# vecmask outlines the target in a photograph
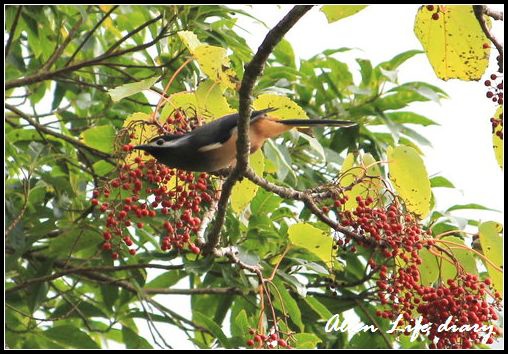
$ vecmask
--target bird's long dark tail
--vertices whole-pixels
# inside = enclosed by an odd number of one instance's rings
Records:
[[[282,119],[277,121],[279,123],[290,126],[295,127],[305,127],[324,126],[347,127],[353,126],[357,124],[357,123],[350,121],[335,120],[325,119]]]

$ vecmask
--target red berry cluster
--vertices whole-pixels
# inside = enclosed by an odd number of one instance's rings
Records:
[[[484,80],[484,84],[488,89],[486,96],[487,98],[500,105],[503,105],[504,100],[503,93],[504,81],[502,75],[498,73],[490,75],[490,79]]]
[[[140,229],[144,228],[144,221],[159,216],[166,220],[161,225],[164,230],[164,235],[161,241],[161,250],[166,251],[172,249],[180,250],[186,247],[195,254],[199,254],[201,249],[191,241],[191,235],[197,233],[201,225],[200,217],[204,203],[210,203],[214,197],[215,193],[212,188],[209,175],[205,173],[196,173],[172,169],[151,159],[145,162],[140,154],[130,163],[124,162],[121,166],[117,176],[108,182],[101,188],[93,191],[92,205],[98,206],[100,213],[105,214],[105,224],[103,250],[110,251],[113,259],[119,258],[124,246],[130,247],[135,243],[130,235],[129,227]],[[178,110],[174,115],[167,119],[164,127],[167,131],[179,132],[185,127],[190,129],[194,124],[189,123]],[[127,152],[132,151],[133,144],[124,144],[120,150]],[[132,255],[136,254],[136,249],[132,248],[127,251]],[[130,139],[136,139],[134,135],[130,133]],[[169,187],[169,181],[175,182]],[[99,198],[103,199],[102,203]]]
[[[490,279],[480,282],[476,275],[468,274],[460,274],[455,280],[449,279],[446,285],[442,284],[437,287],[414,287],[419,295],[412,303],[417,306],[416,310],[423,316],[423,324],[430,323],[441,324],[446,322],[451,315],[452,320],[448,326],[449,330],[453,324],[458,328],[463,327],[476,326],[480,329],[484,324],[488,324],[499,319],[494,306],[485,300],[485,296],[490,284]],[[460,348],[469,349],[475,344],[484,342],[491,345],[494,341],[494,337],[500,334],[499,328],[493,326],[493,334],[485,342],[483,337],[488,332],[462,331],[443,330],[439,332],[439,325],[433,325],[430,329],[428,337],[432,342],[431,348]],[[497,292],[495,298],[500,302],[500,296]],[[418,303],[414,301],[418,299]]]
[[[434,246],[435,241],[431,236],[430,230],[424,231],[413,216],[405,210],[396,200],[386,208],[373,206],[374,200],[370,197],[364,199],[359,196],[355,199],[359,206],[353,211],[342,210],[343,198],[334,204],[339,207],[337,214],[340,224],[347,227],[358,236],[353,239],[347,235],[336,241],[338,246],[350,251],[356,251],[355,245],[374,251],[383,260],[379,265],[373,257],[368,260],[369,267],[376,277],[377,295],[384,310],[377,311],[377,316],[394,320],[402,313],[404,325],[414,324],[415,313],[419,313],[423,319],[423,324],[432,323],[435,330],[451,316],[459,324],[482,325],[497,320],[496,308],[500,307],[500,296],[496,292],[493,302],[486,302],[487,295],[495,292],[489,286],[491,281],[480,282],[476,276],[467,273],[457,264],[457,278],[444,284],[438,284],[434,288],[421,285],[419,266],[422,262],[418,252],[424,247],[429,248]],[[448,332],[431,332],[429,338],[434,341],[434,346],[441,348],[467,348],[481,341],[481,336],[473,331],[459,332],[446,331]]]
[[[259,349],[272,349],[277,348],[292,349],[292,347],[288,344],[286,340],[282,339],[277,333],[272,333],[267,335],[258,333],[255,329],[249,329],[249,334],[252,336],[251,339],[247,340],[246,345],[248,347]]]
[[[444,6],[426,5],[426,9],[430,12],[434,12],[433,13],[431,16],[432,20],[439,20],[441,11],[441,7],[443,7]]]

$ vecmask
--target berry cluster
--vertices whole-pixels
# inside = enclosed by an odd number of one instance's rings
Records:
[[[496,74],[491,74],[490,79],[484,80],[484,84],[488,89],[486,96],[487,98],[492,100],[492,102],[497,103],[502,106],[504,101],[503,96],[503,89],[504,81],[502,75],[498,73]]]
[[[247,340],[246,345],[248,347],[259,349],[272,349],[276,348],[293,349],[290,345],[275,332],[267,335],[258,333],[256,330],[251,328],[248,333],[252,336],[251,339]]]
[[[439,20],[440,16],[440,13],[444,12],[443,10],[444,6],[440,5],[437,6],[433,5],[425,5],[426,9],[430,12],[433,12],[431,16],[432,20]]]
[[[162,229],[161,250],[166,251],[172,249],[183,250],[186,246],[192,253],[200,254],[200,248],[192,242],[191,235],[197,233],[201,225],[201,218],[203,203],[210,203],[215,196],[209,174],[203,173],[196,173],[172,169],[158,163],[153,159],[147,159],[145,153],[132,152],[133,144],[123,144],[121,149],[124,153],[139,154],[129,162],[129,155],[120,167],[117,176],[106,183],[99,189],[93,191],[92,205],[98,206],[100,213],[105,215],[105,222],[103,250],[110,251],[113,259],[119,259],[124,245],[130,247],[134,244],[129,228],[143,229],[146,221],[158,217],[162,217],[161,225]],[[191,129],[196,125],[186,119],[184,115],[177,111],[168,118],[163,127],[166,132],[180,133],[185,129]],[[132,255],[136,254],[136,249],[132,248],[127,252]],[[131,141],[137,138],[132,132],[129,137]]]
[[[437,287],[420,287],[416,288],[420,296],[414,299],[419,299],[416,310],[423,316],[423,323],[433,323],[438,324],[445,323],[451,315],[452,320],[448,328],[452,326],[467,328],[481,328],[484,324],[498,320],[498,316],[493,306],[484,299],[490,283],[490,279],[480,282],[475,274],[461,274],[455,280],[449,279],[446,285],[442,284]],[[460,348],[469,349],[475,344],[482,343],[484,335],[488,335],[486,330],[482,333],[473,331],[455,332],[451,330],[438,332],[439,327],[435,325],[430,328],[428,338],[432,341],[431,348]],[[494,326],[493,333],[497,337],[500,333],[500,329]],[[494,339],[491,335],[485,342],[491,345]],[[496,292],[495,298],[500,301],[500,295]]]
[[[473,331],[455,332],[451,331],[437,332],[439,325],[445,323],[450,315],[453,319],[452,323],[460,326],[465,324],[482,326],[498,319],[496,309],[500,308],[500,296],[490,285],[490,280],[480,281],[477,276],[465,272],[457,262],[457,277],[449,280],[444,284],[439,282],[435,287],[422,285],[419,266],[422,262],[418,252],[424,248],[435,248],[436,241],[432,237],[430,230],[423,230],[415,217],[406,211],[396,199],[387,207],[375,207],[373,198],[369,197],[365,199],[359,196],[356,199],[358,206],[354,211],[343,210],[344,198],[337,199],[334,205],[338,207],[337,216],[342,226],[347,226],[357,236],[353,239],[347,235],[336,240],[336,247],[341,247],[349,252],[357,251],[355,245],[374,251],[377,261],[372,257],[367,261],[376,282],[377,294],[383,309],[376,312],[379,317],[395,320],[401,313],[403,325],[413,325],[417,313],[423,317],[423,324],[433,323],[434,332],[430,332],[429,339],[433,342],[432,346],[439,348],[468,348],[482,340],[481,334]],[[488,294],[494,301],[486,301]],[[491,336],[487,343],[492,343],[494,339]]]

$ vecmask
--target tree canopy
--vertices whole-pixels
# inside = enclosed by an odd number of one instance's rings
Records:
[[[499,222],[453,217],[452,210],[489,210],[488,206],[470,203],[436,209],[435,188],[456,188],[444,175],[429,177],[420,148],[433,142],[417,128],[439,123],[412,110],[413,102],[434,103],[449,97],[442,89],[425,82],[399,82],[398,71],[416,55],[426,55],[438,78],[477,81],[486,75],[487,98],[496,103],[496,112],[485,112],[485,124],[492,125],[493,153],[503,168],[503,48],[491,30],[491,22],[503,17],[485,6],[425,5],[416,12],[414,31],[424,50],[408,49],[377,64],[358,56],[355,68],[337,59],[337,54],[353,55],[350,48],[328,49],[308,59],[300,59],[284,36],[313,6],[295,6],[267,35],[254,53],[236,28],[237,17],[256,18],[249,12],[216,5],[120,6],[104,5],[6,6],[5,11],[5,266],[5,317],[6,345],[10,348],[106,348],[116,344],[128,348],[177,348],[176,342],[161,330],[161,324],[174,326],[198,348],[485,348],[501,335],[503,285],[502,226]],[[181,134],[233,112],[239,112],[237,163],[229,169],[207,173],[178,170],[132,148],[162,134]],[[250,156],[248,132],[251,111],[267,108],[276,119],[322,118],[352,121],[350,127],[293,130],[267,142]],[[323,21],[334,22],[356,14],[366,6],[322,5]],[[431,324],[427,333],[389,333],[394,321],[400,325]],[[337,330],[352,317],[379,330],[371,331]],[[183,316],[173,295],[190,296],[192,316]],[[438,331],[445,323],[461,326],[476,325],[480,331]],[[496,55],[499,67],[487,74],[490,55]]]

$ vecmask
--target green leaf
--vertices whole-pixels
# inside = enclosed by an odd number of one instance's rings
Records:
[[[193,318],[195,322],[201,324],[207,328],[212,334],[221,344],[225,348],[231,348],[231,344],[230,344],[228,339],[218,324],[213,321],[201,313],[193,310]]]
[[[116,166],[106,161],[102,160],[98,161],[93,164],[93,169],[98,176],[104,177],[116,168]]]
[[[132,83],[125,84],[109,90],[108,92],[114,102],[117,102],[124,98],[141,92],[149,89],[158,81],[160,77],[156,75],[156,77],[149,78],[144,80]]]
[[[272,282],[275,287],[277,291],[273,291],[274,301],[274,307],[283,313],[287,314],[292,322],[302,331],[304,330],[304,325],[302,321],[302,316],[296,300],[293,298],[284,285],[285,284],[278,279]]]
[[[454,236],[445,236],[442,240],[455,243],[453,244],[446,244],[445,248],[453,255],[463,268],[467,272],[473,274],[478,274],[476,266],[476,262],[472,252],[468,250],[469,246],[465,245],[464,240]],[[440,276],[442,281],[446,281],[449,279],[455,279],[457,275],[457,270],[456,266],[447,261],[442,260],[441,263],[441,269]],[[443,257],[448,257],[446,254],[442,254]],[[461,247],[464,245],[465,249]],[[458,244],[458,246],[454,245],[454,244]]]
[[[493,266],[494,265],[503,270],[503,241],[500,234],[502,231],[502,225],[492,221],[490,221],[480,224],[479,229],[479,235],[481,247],[484,255],[490,262],[484,261],[488,271],[489,276],[495,289],[503,296],[503,272],[500,271]]]
[[[105,284],[100,286],[100,288],[102,296],[104,303],[109,310],[113,310],[113,306],[115,303],[118,297],[119,291],[118,287],[117,287],[113,285]]]
[[[408,209],[418,215],[422,219],[426,217],[430,210],[431,189],[428,175],[423,161],[414,148],[402,145],[395,148],[389,147],[387,152],[389,163],[390,179],[393,183],[399,195],[405,202]]]
[[[304,298],[304,299],[307,304],[319,315],[321,319],[326,320],[330,319],[333,315],[327,308],[327,307],[320,302],[317,298],[310,296],[308,296]]]
[[[153,349],[153,348],[148,341],[144,338],[140,336],[131,329],[129,327],[123,326],[122,327],[122,335],[123,341],[127,349]]]
[[[369,331],[367,332],[360,332],[354,335],[349,342],[347,348],[358,349],[384,349],[389,348],[379,332],[380,331],[373,333]]]
[[[499,212],[499,210],[494,209],[486,207],[482,205],[474,203],[468,203],[470,204],[455,205],[447,209],[446,212],[450,212],[456,210],[485,210]]]
[[[232,335],[235,336],[240,336],[245,337],[247,332],[250,327],[246,311],[243,308],[238,314],[235,319],[232,323],[231,330]]]
[[[145,285],[145,288],[169,288],[174,285],[183,278],[188,275],[186,273],[179,270],[170,270],[172,271],[167,271],[157,277]]]
[[[295,348],[300,349],[315,349],[317,346],[317,344],[322,342],[322,338],[321,340],[316,334],[312,333],[298,333],[294,335],[294,338],[296,342],[295,344]]]
[[[68,348],[81,349],[100,349],[100,346],[93,340],[87,334],[76,327],[71,325],[59,325],[51,328],[42,332],[43,335],[52,340]]]
[[[399,111],[395,112],[385,113],[385,116],[391,121],[395,123],[402,124],[416,124],[424,126],[437,125],[437,123],[428,118],[413,112],[405,111]]]
[[[367,7],[367,5],[322,5],[321,10],[326,16],[329,24],[339,20],[353,15]]]
[[[423,286],[428,286],[432,285],[438,278],[440,272],[439,269],[439,262],[436,257],[429,252],[426,248],[422,248],[419,253],[419,257],[421,258],[422,262],[418,267],[420,275],[420,280]]]
[[[307,223],[298,223],[290,226],[288,230],[288,236],[291,243],[295,246],[305,249],[320,258],[327,266],[331,266],[333,261],[333,253],[332,249],[333,245],[333,239],[330,234]]]
[[[449,180],[444,177],[440,176],[437,176],[430,179],[431,187],[434,188],[440,187],[447,188],[455,188],[455,187]]]
[[[80,134],[85,144],[100,151],[107,153],[113,153],[114,141],[116,136],[116,132],[112,125],[104,125],[100,126],[91,127]]]

